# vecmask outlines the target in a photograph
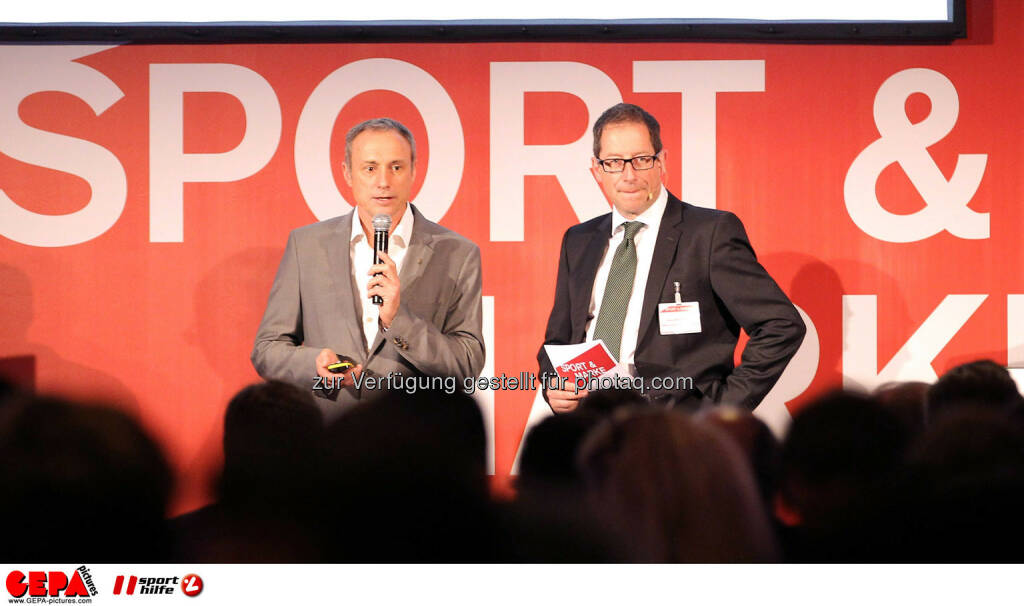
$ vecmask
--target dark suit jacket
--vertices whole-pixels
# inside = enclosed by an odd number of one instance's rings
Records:
[[[758,262],[740,220],[732,213],[690,205],[669,194],[655,247],[644,297],[635,360],[636,371],[649,384],[652,377],[693,377],[694,391],[682,394],[653,391],[648,394],[655,400],[670,400],[688,406],[722,402],[754,409],[771,389],[802,342],[806,328],[798,312],[782,290]],[[554,304],[546,329],[545,344],[571,344],[585,341],[591,296],[596,274],[611,234],[611,213],[569,228],[563,237]],[[657,315],[657,305],[674,301],[674,282],[679,282],[682,301],[699,301],[701,333],[661,336]],[[741,365],[734,368],[733,357],[741,326],[751,337],[742,354]],[[552,372],[552,367],[542,347],[537,357],[542,371]]]
[[[480,374],[485,358],[482,330],[482,280],[479,248],[473,242],[425,218],[410,204],[415,222],[400,273],[401,304],[388,333],[381,331],[367,350],[357,305],[358,290],[351,275],[350,238],[355,211],[292,231],[268,299],[267,307],[257,335],[251,359],[261,378],[286,380],[308,390],[314,387],[315,359],[321,348],[329,348],[364,365],[363,375],[383,377],[392,372],[406,377],[419,375],[455,377],[460,381]],[[381,394],[351,387],[339,391],[314,390],[319,405],[328,417],[365,398]]]

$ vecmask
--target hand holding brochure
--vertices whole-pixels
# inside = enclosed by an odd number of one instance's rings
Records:
[[[601,339],[572,345],[544,345],[545,351],[557,374],[565,379],[570,386],[576,385],[583,389],[593,379],[608,376],[629,376],[627,369],[617,363]]]

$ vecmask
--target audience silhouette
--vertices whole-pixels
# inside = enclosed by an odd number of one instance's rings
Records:
[[[133,417],[115,408],[91,404],[75,404],[55,398],[29,396],[10,389],[0,401],[0,486],[6,487],[0,503],[0,518],[8,521],[0,549],[0,560],[10,562],[166,562],[173,554],[164,516],[172,488],[171,470],[156,443]]]
[[[275,380],[245,387],[232,398],[224,412],[223,469],[215,481],[215,502],[168,521],[166,513],[173,486],[171,470],[158,444],[134,418],[109,404],[71,402],[25,392],[0,379],[0,481],[7,489],[0,511],[10,523],[0,554],[7,561],[38,562],[802,562],[1019,562],[1024,523],[1024,400],[1006,370],[988,359],[953,367],[932,385],[916,382],[885,385],[872,395],[846,391],[827,392],[797,411],[781,443],[751,412],[722,407],[694,412],[666,408],[631,390],[592,392],[575,412],[546,418],[525,436],[513,500],[492,496],[486,470],[484,421],[478,406],[467,394],[432,391],[389,392],[350,408],[327,427],[308,393]]]

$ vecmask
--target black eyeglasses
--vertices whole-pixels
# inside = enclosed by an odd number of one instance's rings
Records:
[[[626,162],[629,162],[634,170],[649,170],[653,167],[658,157],[657,155],[644,155],[630,158],[597,159],[603,170],[609,173],[618,173],[624,170]]]

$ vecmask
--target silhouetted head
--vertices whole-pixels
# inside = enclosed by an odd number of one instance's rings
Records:
[[[732,439],[745,455],[757,481],[759,492],[767,508],[776,490],[780,456],[780,445],[768,426],[749,411],[732,406],[719,406],[700,413],[697,417],[699,421],[717,427]]]
[[[486,522],[488,499],[485,471],[485,436],[482,416],[476,401],[460,391],[450,394],[434,391],[416,391],[413,395],[395,391],[378,400],[357,405],[337,419],[326,433],[326,458],[322,474],[327,487],[323,508],[334,538],[332,559],[343,561],[476,561],[488,558],[487,551],[492,545]]]
[[[908,429],[896,415],[869,397],[861,394],[837,391],[826,395],[808,405],[796,414],[782,446],[780,496],[799,519],[798,524],[816,526],[832,524],[837,517],[842,517],[863,500],[873,498],[878,490],[888,485],[900,469],[908,442]]]
[[[878,388],[874,394],[875,400],[898,416],[906,425],[911,434],[915,436],[923,432],[925,425],[925,398],[930,385],[923,382],[909,381],[887,383]]]
[[[634,560],[649,562],[745,562],[770,561],[776,557],[773,538],[750,470],[743,455],[733,442],[715,428],[699,423],[680,413],[657,409],[646,409],[618,415],[593,431],[581,448],[580,463],[592,504],[629,540],[634,550]]]
[[[269,497],[285,500],[296,499],[294,492],[315,475],[323,432],[322,414],[308,393],[293,385],[279,381],[268,381],[245,387],[232,398],[225,411],[223,440],[224,452],[224,472],[222,488],[226,499],[250,500]]]
[[[909,505],[902,527],[901,549],[906,560],[935,562],[1020,562],[1020,545],[1024,539],[1024,445],[1024,432],[1018,424],[1008,422],[1004,411],[984,406],[975,406],[948,410],[934,421],[910,452],[908,477]]]
[[[0,420],[0,485],[7,487],[5,499],[0,500],[0,515],[11,522],[4,540],[5,561],[153,561],[168,557],[168,544],[164,527],[164,516],[172,485],[171,472],[159,448],[137,421],[119,410],[101,406],[82,406],[49,397],[15,404]]]
[[[579,447],[590,430],[601,421],[602,417],[586,409],[579,409],[571,413],[555,415],[545,419],[531,429],[524,439],[516,487],[522,496],[528,496],[532,493],[545,493],[553,490],[574,491],[581,487],[581,479],[577,466],[577,455]]]
[[[580,402],[579,408],[600,415],[608,415],[623,407],[647,407],[649,403],[640,392],[632,389],[601,389],[589,392]]]
[[[438,391],[421,390],[411,394],[399,392],[354,407],[339,418],[328,430],[328,456],[337,467],[335,476],[381,478],[383,473],[403,482],[462,480],[471,479],[474,484],[483,482],[485,458],[485,440],[482,417],[477,404],[468,396],[460,392],[449,394]]]
[[[967,407],[986,407],[1007,412],[1009,414],[1019,414],[1024,405],[1024,401],[1015,383],[1006,368],[990,360],[980,360],[956,366],[948,371],[928,389],[926,397],[927,407],[927,417],[930,422],[950,410]]]

